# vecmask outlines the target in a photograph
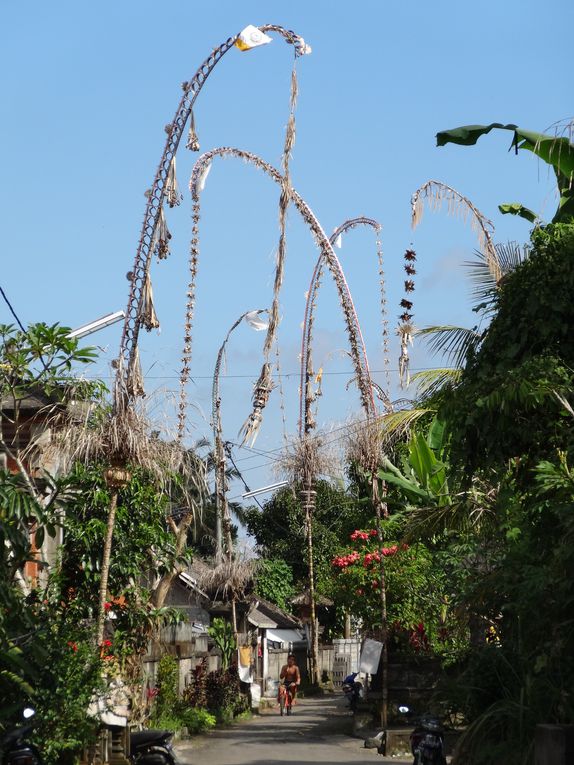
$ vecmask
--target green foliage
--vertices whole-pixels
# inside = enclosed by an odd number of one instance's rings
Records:
[[[131,660],[133,654],[145,651],[151,633],[163,624],[176,623],[182,616],[172,608],[155,609],[151,604],[146,584],[178,562],[184,564],[189,558],[173,559],[173,535],[165,523],[169,507],[167,495],[157,490],[144,471],[135,469],[129,484],[120,490],[114,534],[114,554],[111,561],[108,586],[114,612],[113,631],[114,655],[121,660]],[[102,547],[105,539],[107,516],[109,508],[109,490],[102,476],[102,466],[96,465],[87,466],[76,465],[68,479],[70,488],[75,487],[75,503],[68,508],[63,522],[65,535],[60,554],[60,562],[51,579],[51,589],[55,596],[63,599],[70,614],[77,619],[94,619],[97,611]]]
[[[467,367],[456,390],[446,398],[442,415],[448,422],[456,448],[454,457],[469,471],[479,466],[502,464],[509,459],[526,456],[531,467],[546,456],[548,449],[568,448],[572,430],[566,423],[555,393],[568,393],[574,382],[574,340],[567,317],[572,315],[571,298],[574,288],[574,224],[556,224],[534,231],[532,238],[533,249],[530,257],[504,279],[499,291],[497,311],[477,355]]]
[[[445,427],[445,423],[435,418],[432,422],[427,436],[418,431],[414,432],[408,445],[408,452],[403,459],[403,473],[386,458],[384,465],[384,469],[379,471],[379,478],[400,489],[409,500],[429,505],[435,504],[439,507],[452,504],[452,500],[449,493],[447,477],[447,465],[439,458],[443,451],[443,442]]]
[[[182,717],[185,721],[190,712],[199,712],[206,709],[214,715],[213,720],[226,725],[236,716],[246,711],[248,707],[247,698],[240,693],[240,684],[236,667],[221,669],[208,673],[206,660],[204,660],[193,670],[190,684],[185,689],[183,695],[183,708]]]
[[[231,623],[219,617],[215,617],[212,621],[211,625],[208,629],[208,633],[221,652],[223,669],[225,670],[229,667],[234,652],[237,648],[237,643],[233,633],[233,629]]]
[[[229,716],[231,713],[231,719],[236,713],[244,711],[244,705],[243,698],[240,693],[240,688],[239,679],[236,666],[228,668],[216,670],[208,674],[206,680],[206,687],[207,705],[208,709],[216,715],[219,721],[224,723],[229,722]]]
[[[188,708],[182,712],[181,717],[183,724],[187,727],[189,734],[199,734],[214,728],[217,722],[216,717],[206,709],[200,708]]]
[[[382,549],[375,528],[357,529],[350,535],[350,543],[332,561],[337,577],[336,601],[346,605],[351,614],[361,619],[366,629],[376,629],[380,624],[381,613],[380,584],[382,551],[387,598],[387,618],[390,629],[390,646],[395,649],[419,652],[449,653],[458,648],[465,635],[465,627],[451,606],[452,582],[446,557],[436,545],[432,548],[422,543],[408,544],[399,542],[403,523],[398,517],[392,517],[383,523],[384,543]]]
[[[0,391],[3,396],[10,393],[16,401],[23,399],[33,391],[41,390],[48,395],[54,395],[63,400],[72,389],[77,397],[87,398],[102,384],[94,384],[76,379],[71,375],[75,365],[91,363],[95,360],[96,354],[93,348],[79,348],[77,339],[67,337],[71,329],[54,324],[50,326],[44,323],[29,325],[27,332],[23,332],[12,325],[0,324]]]
[[[574,216],[574,145],[565,137],[558,137],[524,130],[512,124],[493,123],[487,126],[481,125],[475,125],[465,126],[437,133],[437,146],[442,146],[448,143],[470,146],[475,144],[479,138],[494,129],[508,130],[513,132],[513,137],[510,148],[523,149],[533,153],[554,168],[560,194],[560,200],[558,209],[552,222],[559,222],[570,221]],[[502,212],[515,212],[519,208],[527,213],[524,217],[530,219],[528,214],[532,215],[531,211],[517,204],[504,205],[509,209]]]
[[[278,559],[261,559],[257,566],[255,588],[258,595],[275,604],[285,611],[291,611],[290,600],[295,594],[295,590],[293,586],[293,572],[289,566],[285,561]]]
[[[284,561],[291,569],[296,589],[304,587],[308,578],[308,567],[304,529],[304,515],[299,498],[292,489],[280,489],[261,510],[254,506],[245,512],[245,524],[249,533],[256,539],[261,557]],[[363,522],[368,495],[359,495],[341,489],[325,481],[317,481],[316,509],[313,518],[313,541],[316,588],[319,593],[329,597],[333,582],[331,560],[342,539],[347,538],[349,534]]]
[[[153,725],[157,727],[166,724],[161,721],[170,716],[177,714],[179,699],[178,693],[179,677],[179,664],[176,658],[168,654],[164,654],[159,661],[157,670],[156,687],[157,693],[154,699],[154,705],[152,717]]]

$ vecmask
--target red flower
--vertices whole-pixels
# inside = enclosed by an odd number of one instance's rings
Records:
[[[104,605],[104,609],[107,613],[112,607],[112,603],[110,602],[105,602]]]
[[[78,648],[77,643],[76,643],[72,641],[68,641],[67,645],[71,648],[73,652],[77,652],[78,650]]]

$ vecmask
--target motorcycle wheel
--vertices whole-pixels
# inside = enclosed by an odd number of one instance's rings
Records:
[[[281,694],[279,701],[280,709],[280,715],[282,716],[284,715],[285,707],[285,695]]]

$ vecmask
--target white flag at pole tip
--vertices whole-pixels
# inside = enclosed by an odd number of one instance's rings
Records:
[[[211,161],[205,165],[202,171],[197,178],[196,187],[197,192],[200,192],[204,190],[206,180],[211,168]]]
[[[334,243],[335,247],[336,247],[339,249],[343,248],[342,247],[342,233],[340,233],[337,237]]]
[[[249,25],[241,31],[234,45],[242,51],[246,51],[259,46],[272,42],[272,38],[253,25]]]
[[[299,37],[299,51],[301,55],[308,55],[312,53],[312,47],[306,43],[303,37]]]
[[[250,327],[256,331],[260,331],[268,329],[268,321],[260,317],[260,314],[267,311],[258,310],[254,310],[249,312],[245,314],[245,321]]]

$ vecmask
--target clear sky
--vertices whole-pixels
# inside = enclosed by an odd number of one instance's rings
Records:
[[[249,24],[277,23],[302,35],[314,51],[298,61],[297,139],[291,166],[293,185],[312,207],[327,233],[347,218],[365,214],[382,222],[390,327],[395,329],[402,291],[402,254],[411,244],[419,255],[414,307],[416,324],[474,324],[462,263],[472,257],[476,236],[460,221],[427,211],[418,231],[410,230],[410,195],[429,178],[442,180],[466,195],[496,224],[496,241],[527,240],[527,223],[498,214],[498,203],[520,201],[550,219],[556,202],[554,180],[532,155],[507,152],[511,134],[491,134],[473,148],[435,147],[436,131],[465,124],[499,121],[538,131],[572,115],[571,35],[574,11],[572,0],[483,0],[479,3],[366,0],[214,1],[210,2],[130,0],[93,2],[0,0],[0,56],[2,80],[0,127],[2,247],[0,282],[23,323],[45,321],[77,326],[127,305],[128,283],[145,206],[144,191],[150,186],[165,142],[164,126],[172,120],[184,80],[189,80],[211,49]],[[189,441],[209,434],[211,378],[217,351],[229,327],[245,311],[270,305],[277,232],[278,189],[256,170],[234,160],[215,162],[202,197],[201,248],[194,336]],[[202,151],[225,145],[249,149],[279,167],[287,117],[292,50],[276,34],[271,45],[245,53],[233,49],[219,63],[198,98],[195,114]],[[254,452],[235,448],[236,461],[252,488],[276,480],[270,469],[283,442],[282,411],[288,434],[296,433],[298,410],[298,358],[304,299],[318,251],[294,209],[289,216],[286,271],[279,331],[282,390],[273,393]],[[191,220],[188,181],[196,157],[181,146],[177,173],[186,197],[180,207],[166,214],[173,234],[171,258],[151,267],[161,331],[140,338],[152,415],[170,423],[180,367]],[[345,388],[351,376],[343,323],[330,279],[326,276],[317,314],[315,360],[325,373],[317,421],[328,430],[360,412],[357,391]],[[383,369],[373,232],[355,230],[346,237],[340,254],[363,327],[372,370]],[[263,336],[242,325],[232,336],[221,388],[225,439],[238,443],[237,431],[250,410],[251,385],[260,371]],[[104,349],[94,373],[107,378],[119,345],[120,325],[92,337]],[[413,349],[413,368],[435,365],[423,347]],[[399,349],[394,335],[390,367],[396,371]],[[5,304],[1,302],[0,321],[13,321]]]

